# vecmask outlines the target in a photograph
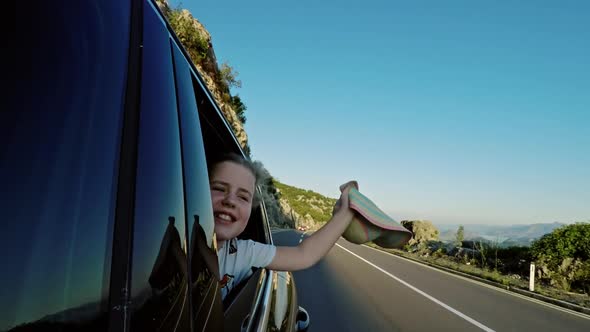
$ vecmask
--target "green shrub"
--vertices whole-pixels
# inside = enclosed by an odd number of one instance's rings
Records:
[[[245,112],[247,108],[243,103],[240,98],[239,95],[235,95],[230,97],[230,102],[238,118],[241,122],[242,124],[246,124],[246,119]]]
[[[432,256],[436,258],[446,257],[446,250],[444,248],[440,248],[438,249],[432,253]]]
[[[572,288],[582,290],[586,294],[590,295],[590,261],[584,261],[579,268],[575,271],[573,280],[571,284]]]
[[[242,84],[240,80],[236,79],[239,74],[237,71],[226,62],[224,62],[219,70],[222,83],[227,89],[234,87],[239,88],[241,88]]]
[[[538,273],[541,279],[547,280],[553,285],[568,291],[573,287],[577,290],[587,291],[590,287],[590,223],[577,223],[575,224],[567,225],[557,229],[534,242],[531,247],[531,255],[538,267]]]
[[[179,8],[177,9],[171,9],[168,13],[168,20],[173,29],[183,45],[188,52],[195,63],[200,63],[207,55],[209,47],[208,41],[194,25],[192,18],[188,15],[183,15],[183,10]]]
[[[496,249],[497,261],[498,262],[497,269],[501,272],[505,274],[517,274],[523,276],[528,276],[529,272],[529,267],[531,260],[531,252],[529,247],[524,247],[514,246],[516,247],[498,248]]]

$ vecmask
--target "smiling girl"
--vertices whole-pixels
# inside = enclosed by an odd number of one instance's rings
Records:
[[[234,286],[252,273],[252,267],[259,267],[282,271],[294,271],[309,268],[325,256],[349,225],[354,215],[348,204],[348,192],[351,186],[359,187],[355,181],[350,181],[340,186],[341,194],[339,201],[335,206],[332,218],[320,229],[305,239],[298,246],[277,246],[261,243],[251,240],[236,239],[246,228],[253,207],[259,205],[259,198],[255,189],[262,177],[263,172],[262,167],[259,163],[254,163],[236,154],[228,154],[215,161],[209,168],[210,186],[218,249],[218,257],[222,288],[222,299],[226,296]]]

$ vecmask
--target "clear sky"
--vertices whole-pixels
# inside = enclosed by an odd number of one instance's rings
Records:
[[[228,61],[238,72],[244,87],[236,90],[248,108],[246,128],[254,158],[263,162],[274,177],[287,184],[316,191],[337,198],[339,185],[349,179],[358,179],[361,191],[396,219],[427,219],[437,223],[480,223],[497,224],[590,221],[590,1],[329,1],[185,1],[180,5],[202,22],[211,34],[218,62]]]

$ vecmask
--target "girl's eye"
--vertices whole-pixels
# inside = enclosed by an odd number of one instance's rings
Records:
[[[241,199],[246,202],[249,202],[249,197],[245,196],[240,196],[240,200]]]
[[[225,188],[224,188],[220,186],[213,186],[212,185],[211,190],[215,191],[219,191],[221,192],[225,191]]]

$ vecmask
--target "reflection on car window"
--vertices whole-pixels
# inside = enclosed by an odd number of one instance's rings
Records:
[[[175,72],[176,76],[179,110],[181,123],[183,146],[183,154],[184,158],[187,201],[187,211],[192,214],[198,213],[201,219],[200,222],[206,237],[207,246],[212,246],[213,242],[212,238],[214,226],[212,206],[210,198],[209,183],[205,152],[199,119],[192,74],[188,64],[177,45],[173,43],[173,52],[175,63]]]
[[[0,234],[0,250],[2,257],[0,268],[0,332],[16,326],[27,331],[56,330],[81,331],[106,330],[106,305],[108,293],[119,141],[128,52],[129,6],[115,1],[101,1],[100,3],[74,2],[67,6],[39,2],[27,9],[14,12],[27,12],[27,19],[43,28],[11,32],[18,49],[10,41],[5,47],[18,54],[10,65],[20,77],[13,79],[7,76],[13,90],[7,95],[9,107],[0,111],[0,133],[1,137],[0,168],[2,227]]]
[[[145,5],[144,17],[142,81],[138,159],[132,265],[131,299],[132,303],[131,331],[167,331],[188,329],[188,316],[182,317],[183,313],[188,313],[186,252],[187,248],[182,177],[179,127],[174,86],[173,67],[168,32],[150,7]]]
[[[191,262],[191,291],[193,310],[192,316],[194,329],[200,331],[208,320],[211,328],[215,321],[221,321],[221,318],[215,319],[208,319],[210,314],[214,316],[216,311],[221,312],[221,306],[211,309],[211,304],[215,306],[218,290],[219,270],[213,235],[214,225],[212,206],[210,195],[205,153],[197,109],[193,79],[188,64],[177,45],[173,43],[172,46],[175,64],[175,72],[183,148],[184,173],[190,242],[189,250]]]

